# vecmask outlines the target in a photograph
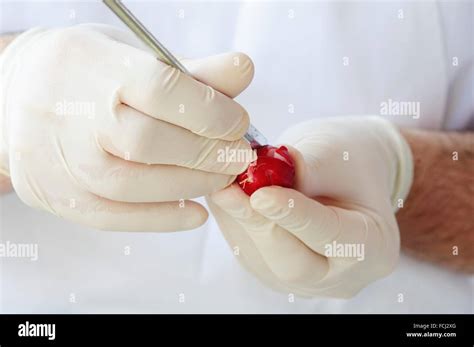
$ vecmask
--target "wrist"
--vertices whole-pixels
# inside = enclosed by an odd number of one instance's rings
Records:
[[[0,175],[9,177],[9,155],[8,114],[8,101],[9,83],[12,79],[12,74],[18,63],[18,57],[25,46],[32,42],[32,38],[45,30],[37,27],[20,34],[6,34],[0,38]]]
[[[17,37],[22,33],[20,32],[10,32],[12,33],[7,33],[1,34],[0,39],[0,54],[4,51],[7,46]]]
[[[1,118],[0,121],[0,177],[1,183],[0,181],[0,186],[2,186],[1,182],[5,181],[5,177],[9,177],[8,166],[8,155],[4,149],[5,147],[4,142],[3,128]],[[5,49],[16,37],[20,35],[20,33],[10,33],[4,34],[0,37],[0,63],[3,56],[3,52]],[[2,112],[0,112],[0,117],[2,117]]]
[[[393,211],[396,213],[399,208],[403,207],[404,203],[410,191],[413,181],[414,171],[413,156],[409,145],[398,128],[392,123],[375,115],[372,119],[381,124],[381,129],[383,128],[383,136],[390,144],[390,148],[395,158],[394,163],[396,164],[392,167],[391,188],[392,186],[390,199]]]

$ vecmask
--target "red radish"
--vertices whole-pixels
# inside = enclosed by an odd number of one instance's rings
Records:
[[[278,148],[268,145],[257,148],[257,160],[250,164],[246,171],[237,176],[236,181],[245,193],[249,196],[259,188],[274,185],[290,188],[293,186],[295,173],[294,163],[286,147],[282,146]]]

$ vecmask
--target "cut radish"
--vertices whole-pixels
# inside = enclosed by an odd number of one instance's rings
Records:
[[[262,187],[275,185],[290,188],[293,186],[295,173],[294,163],[286,147],[282,146],[278,148],[268,145],[257,148],[257,160],[250,164],[246,171],[237,176],[236,181],[245,193],[249,196],[258,189]]]

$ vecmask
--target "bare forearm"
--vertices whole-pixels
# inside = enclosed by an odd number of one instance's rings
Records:
[[[402,249],[408,253],[420,258],[462,271],[474,273],[474,193],[474,133],[442,132],[402,129],[402,133],[410,145],[414,157],[415,167],[414,181],[409,196],[397,215],[401,235]]]
[[[4,34],[0,34],[0,54],[10,43],[21,33],[6,33]]]

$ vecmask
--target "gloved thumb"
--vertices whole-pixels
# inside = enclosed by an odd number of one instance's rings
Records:
[[[230,52],[193,60],[185,59],[180,60],[183,64],[196,79],[210,86],[224,94],[232,98],[237,96],[251,83],[254,73],[254,66],[252,60],[245,54],[238,52]]]

